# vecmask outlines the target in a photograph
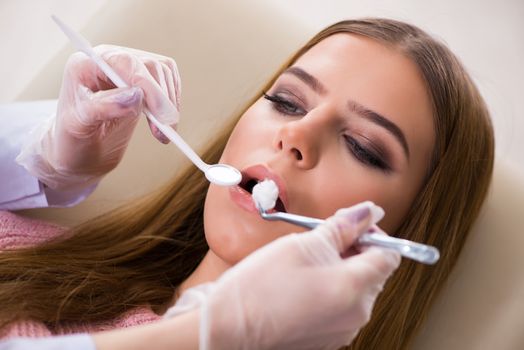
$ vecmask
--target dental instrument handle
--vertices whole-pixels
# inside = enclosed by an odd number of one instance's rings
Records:
[[[148,119],[152,121],[158,129],[176,145],[202,172],[206,172],[210,166],[201,159],[199,155],[194,152],[194,151],[183,139],[174,129],[162,123],[152,115],[150,111],[146,108],[144,111]]]
[[[418,243],[412,241],[389,236],[377,233],[364,233],[358,240],[359,244],[364,245],[372,245],[392,249],[398,251],[402,256],[427,264],[435,264],[441,256],[437,248],[427,245]]]
[[[128,87],[128,84],[99,56],[96,53],[89,42],[79,34],[72,30],[59,19],[52,14],[52,18],[66,35],[78,50],[81,51],[91,58],[110,80],[119,88]],[[149,120],[185,154],[199,169],[205,173],[210,166],[202,160],[174,129],[161,123],[146,107],[144,111]]]
[[[404,239],[389,236],[377,233],[365,233],[358,238],[358,243],[362,245],[372,245],[395,250],[405,257],[426,264],[434,264],[439,260],[440,256],[438,249],[434,247]],[[259,213],[263,219],[271,221],[277,220],[286,222],[311,229],[313,229],[324,222],[324,220],[295,214],[279,212],[268,213],[259,209]]]

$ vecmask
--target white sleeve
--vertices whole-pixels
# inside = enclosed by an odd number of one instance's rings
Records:
[[[57,191],[46,187],[35,177],[28,173],[23,167],[16,163],[15,159],[34,127],[53,115],[56,110],[57,100],[44,100],[40,101],[22,102],[0,105],[0,210],[13,210],[44,207],[57,207],[72,206],[80,202],[93,192],[98,184],[94,184],[84,189],[72,191]]]
[[[87,334],[78,334],[74,335],[60,336],[41,338],[15,338],[5,341],[0,341],[0,350],[27,350],[31,349],[48,350],[96,350],[96,348],[93,339]]]

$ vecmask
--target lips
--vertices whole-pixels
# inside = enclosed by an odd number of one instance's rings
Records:
[[[237,203],[239,206],[248,211],[258,213],[258,210],[253,202],[251,195],[252,188],[259,182],[268,179],[274,181],[279,191],[279,197],[274,209],[278,211],[285,211],[288,206],[286,190],[283,180],[263,165],[259,164],[254,166],[248,167],[241,171],[242,175],[242,180],[239,185],[230,187],[230,195],[233,201]]]

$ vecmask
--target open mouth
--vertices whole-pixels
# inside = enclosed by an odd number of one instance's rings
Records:
[[[248,175],[244,173],[242,173],[242,180],[238,186],[247,192],[251,194],[252,194],[253,188],[260,182],[264,180],[265,179],[257,179]],[[282,200],[281,200],[280,196],[279,196],[276,201],[275,206],[273,209],[280,212],[287,212]]]

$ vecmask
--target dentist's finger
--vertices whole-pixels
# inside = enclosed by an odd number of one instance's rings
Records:
[[[165,94],[162,88],[151,74],[143,62],[137,57],[126,51],[101,52],[102,58],[106,61],[127,84],[131,86],[139,86],[143,91],[147,107],[154,116],[158,118],[160,122],[170,125],[178,122],[179,114],[175,106]]]
[[[102,122],[113,119],[126,118],[138,118],[143,109],[143,93],[141,89],[137,87],[118,88],[93,92],[84,86],[79,86],[76,93],[78,106],[78,118],[86,125],[93,125],[95,121]]]
[[[367,288],[371,291],[380,292],[385,282],[398,267],[401,260],[400,254],[396,251],[380,247],[370,246],[360,253],[352,256],[344,260],[344,264],[347,277],[351,284],[355,288]]]
[[[299,235],[296,239],[301,248],[303,257],[311,264],[319,266],[333,265],[341,262],[346,253],[353,245],[359,236],[363,234],[369,228],[372,223],[372,217],[371,202],[367,202],[346,209],[340,210],[334,215],[313,230]]]
[[[164,144],[166,144],[170,143],[170,141],[168,137],[164,135],[152,121],[147,118],[146,118],[152,134],[157,140]]]
[[[373,225],[384,217],[384,210],[370,201],[366,201],[347,208],[338,210],[333,217],[327,219],[326,223],[330,229],[325,231],[325,235],[340,254],[346,252],[349,248],[353,246],[358,237],[368,230]]]

